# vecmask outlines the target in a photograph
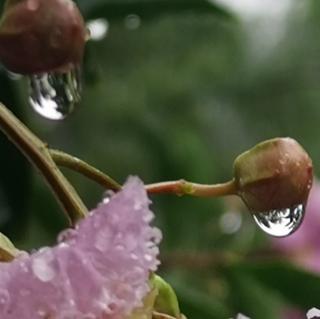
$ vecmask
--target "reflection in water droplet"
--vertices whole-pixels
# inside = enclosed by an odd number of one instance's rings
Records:
[[[270,235],[277,237],[282,237],[287,236],[294,232],[301,224],[304,216],[305,210],[305,206],[302,204],[293,207],[280,210],[271,210],[267,212],[261,212],[253,214],[254,219],[258,226],[265,232]]]
[[[53,120],[61,120],[63,119],[74,110],[75,105],[80,102],[81,96],[81,83],[80,68],[76,67],[65,73],[59,72],[40,74],[30,76],[30,91],[29,102],[36,112],[46,118]]]
[[[88,36],[88,40],[100,41],[100,40],[104,39],[108,32],[109,26],[108,20],[101,18],[99,19],[92,20],[87,22],[87,26],[89,34]]]

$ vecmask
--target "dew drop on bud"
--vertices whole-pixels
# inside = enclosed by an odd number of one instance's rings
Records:
[[[300,205],[296,205],[290,208],[283,209],[279,210],[274,209],[266,212],[261,212],[253,213],[253,217],[257,225],[266,233],[272,236],[279,237],[284,237],[289,235],[296,231],[302,223],[305,211],[305,205],[301,204]]]
[[[67,117],[74,109],[77,103],[79,103],[81,99],[81,74],[80,67],[75,67],[65,72],[58,71],[41,74],[37,74],[29,76],[29,102],[35,111],[42,116],[51,120],[61,120]]]

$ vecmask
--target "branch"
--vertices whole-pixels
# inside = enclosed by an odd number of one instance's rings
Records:
[[[50,149],[50,154],[55,163],[59,166],[66,167],[75,171],[82,174],[88,178],[95,181],[103,187],[107,189],[111,189],[112,190],[117,191],[121,189],[121,185],[114,180],[110,177],[94,167],[90,165],[84,161],[69,154],[65,153],[61,151],[55,150]]]
[[[226,183],[209,185],[193,183],[183,180],[174,181],[164,182],[146,185],[146,191],[150,194],[162,194],[167,193],[174,194],[179,196],[184,195],[188,195],[200,197],[216,197],[236,194],[236,187],[234,179]],[[104,173],[91,165],[80,159],[58,150],[49,150],[51,156],[57,165],[69,168],[79,173],[96,182],[105,188],[117,191],[121,189],[121,185]]]
[[[183,180],[178,180],[176,181],[172,181],[153,184],[147,185],[146,188],[147,192],[151,194],[167,193],[171,194],[175,194],[179,196],[185,195],[189,195],[199,197],[216,197],[230,195],[236,195],[236,187],[234,179],[226,183],[207,185],[194,183]]]
[[[87,209],[73,187],[57,167],[51,156],[46,144],[44,143],[37,137],[19,120],[4,105],[0,103],[0,129],[16,146],[40,172],[44,177],[56,197],[63,208],[70,221],[73,225],[87,214]]]

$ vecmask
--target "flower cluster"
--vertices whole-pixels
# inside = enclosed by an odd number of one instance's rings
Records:
[[[158,252],[157,244],[161,241],[161,234],[159,229],[149,226],[154,214],[148,209],[149,203],[143,184],[138,178],[131,177],[121,191],[102,203],[77,225],[76,229],[64,231],[58,238],[58,244],[52,248],[44,248],[33,254],[24,254],[9,263],[0,263],[0,319],[7,319],[109,319],[124,318],[136,308],[142,306],[143,299],[150,290],[148,283],[150,272],[155,271],[159,263],[157,258]]]

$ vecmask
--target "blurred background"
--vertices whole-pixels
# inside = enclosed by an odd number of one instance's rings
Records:
[[[83,100],[76,111],[63,122],[48,121],[36,114],[28,104],[27,80],[8,73],[3,67],[0,73],[0,99],[41,138],[54,148],[66,151],[91,163],[122,183],[130,175],[137,175],[147,183],[183,178],[200,183],[224,182],[232,178],[232,162],[237,155],[262,140],[278,136],[290,136],[299,141],[312,157],[316,174],[320,174],[320,149],[318,140],[320,116],[320,1],[259,0],[78,0],[78,4],[88,23],[92,39],[87,45],[83,71]],[[156,221],[163,231],[164,239],[161,246],[162,274],[176,289],[183,311],[188,318],[219,319],[234,317],[240,312],[254,319],[303,318],[309,308],[320,306],[320,187],[315,181],[304,225],[293,236],[283,239],[272,239],[257,228],[249,213],[236,198],[204,199],[159,195],[152,198]],[[57,233],[67,225],[64,215],[41,177],[1,134],[0,139],[0,230],[12,239],[19,248],[31,249],[54,243]],[[105,190],[79,175],[64,171],[90,208],[94,208]]]

